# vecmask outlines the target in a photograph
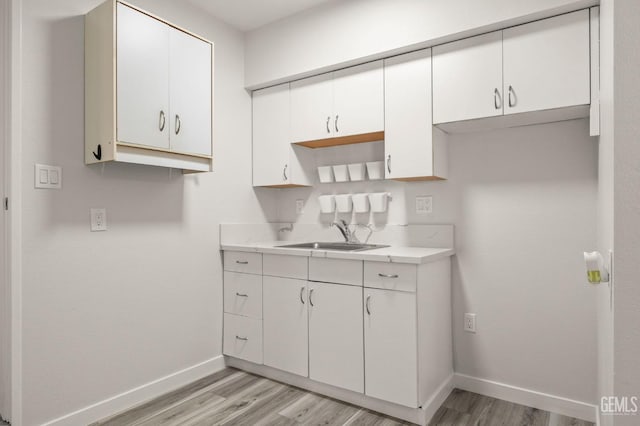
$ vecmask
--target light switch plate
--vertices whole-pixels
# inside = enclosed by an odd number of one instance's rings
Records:
[[[415,202],[416,210],[416,214],[429,214],[433,212],[433,203],[432,196],[416,196]]]
[[[35,164],[34,172],[34,178],[35,188],[46,189],[61,189],[62,185],[62,171],[61,167],[39,164]]]
[[[102,208],[90,208],[91,218],[91,232],[102,231],[107,231],[107,224],[106,209]]]

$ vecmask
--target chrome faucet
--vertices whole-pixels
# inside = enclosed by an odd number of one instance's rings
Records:
[[[341,219],[340,221],[336,221],[331,224],[333,226],[337,227],[343,236],[346,242],[350,243],[354,242],[354,236],[350,230],[348,225],[345,220]]]

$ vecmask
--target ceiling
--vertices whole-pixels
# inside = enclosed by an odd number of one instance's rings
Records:
[[[187,0],[220,19],[243,31],[249,31],[259,27],[316,6],[334,0]]]

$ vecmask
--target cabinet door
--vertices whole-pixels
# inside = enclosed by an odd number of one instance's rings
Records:
[[[296,142],[316,140],[330,138],[333,134],[332,127],[333,119],[332,108],[333,102],[332,79],[332,74],[328,73],[297,81],[291,83],[291,136],[292,142]]]
[[[365,288],[363,293],[365,307],[364,318],[365,364],[365,394],[369,396],[414,408],[418,406],[417,395],[417,368],[416,301],[415,294],[395,291]]]
[[[585,9],[580,11],[538,21],[504,30],[504,78],[505,114],[508,114],[586,104],[590,104],[590,54],[589,11]]]
[[[288,183],[291,173],[286,173],[285,168],[288,168],[290,144],[290,112],[289,83],[260,90],[254,91],[252,95],[253,113],[253,186],[265,186],[280,185]]]
[[[169,149],[169,31],[170,27],[161,22],[120,3],[117,3],[117,138],[121,142],[143,145],[165,149]]]
[[[170,92],[170,118],[169,122],[171,150],[184,153],[210,156],[212,152],[212,48],[210,44],[171,27],[170,32],[169,84]]]
[[[362,287],[336,284],[309,282],[309,377],[314,380],[357,392],[364,393],[363,335],[362,304]]]
[[[433,176],[432,111],[431,68],[431,49],[427,49],[394,57],[385,60],[384,84],[385,96],[385,158],[388,162],[385,172],[386,179]]]
[[[264,276],[263,281],[263,340],[264,364],[276,368],[306,377],[308,373],[308,331],[307,302],[307,281]]]
[[[331,124],[333,128],[334,135],[338,137],[384,131],[384,90],[383,61],[377,61],[337,71],[334,74],[333,88],[334,98],[333,114]]]
[[[502,115],[503,111],[502,104],[503,97],[501,91],[502,85],[502,32],[498,31],[434,47],[433,52],[433,120],[435,124],[487,117]]]

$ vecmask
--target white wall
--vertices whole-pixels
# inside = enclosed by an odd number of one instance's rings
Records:
[[[387,216],[372,218],[380,228],[385,223],[454,223],[457,254],[453,262],[453,319],[455,372],[594,404],[596,400],[596,288],[587,285],[581,252],[596,247],[597,139],[588,136],[588,123],[585,119],[567,122],[450,136],[448,141],[450,178],[443,182],[420,183],[375,182],[319,184],[313,189],[280,190],[279,220],[303,223],[329,223],[333,217],[319,214],[317,195],[327,193],[390,191],[393,195]],[[363,160],[382,157],[381,151],[374,147],[361,152],[355,147],[333,148],[331,153],[316,152],[318,164],[356,160],[359,154]],[[415,195],[433,195],[434,214],[424,216],[415,214]],[[462,331],[463,312],[477,313],[478,333],[469,334]],[[306,199],[305,213],[297,217],[295,212],[295,199]],[[366,223],[370,217],[355,218]]]
[[[250,97],[243,88],[244,64],[243,35],[189,5],[168,0],[136,0],[136,4],[208,38],[215,42],[215,172],[184,176],[175,171],[144,166],[111,164],[87,167],[83,162],[84,111],[83,16],[101,0],[25,0],[23,26],[23,220],[23,387],[24,425],[40,424],[221,354],[222,310],[221,262],[218,247],[218,223],[223,222],[262,222],[275,219],[275,200],[251,189]],[[33,190],[33,166],[35,162],[63,166],[63,189],[59,191]],[[106,207],[109,231],[101,233],[89,233],[89,207]]]
[[[390,55],[500,28],[506,26],[533,20],[597,4],[598,0],[497,0],[485,1],[467,0],[447,1],[401,0],[350,0],[346,1],[334,1],[249,32],[246,37],[246,54],[245,85],[252,88],[274,84],[295,76],[303,76]]]
[[[614,15],[615,25],[614,110],[615,136],[614,157],[615,167],[614,176],[615,182],[614,201],[615,205],[614,218],[615,258],[614,313],[614,362],[615,372],[614,387],[615,395],[619,397],[640,397],[640,368],[638,364],[640,357],[640,285],[638,284],[640,275],[640,229],[638,220],[640,216],[640,168],[640,146],[637,141],[640,134],[640,122],[638,115],[640,108],[640,76],[637,71],[640,66],[640,53],[637,48],[640,37],[640,29],[637,24],[640,18],[640,2],[614,1]],[[640,412],[632,416],[620,416],[615,419],[615,426],[637,425],[640,421]]]

